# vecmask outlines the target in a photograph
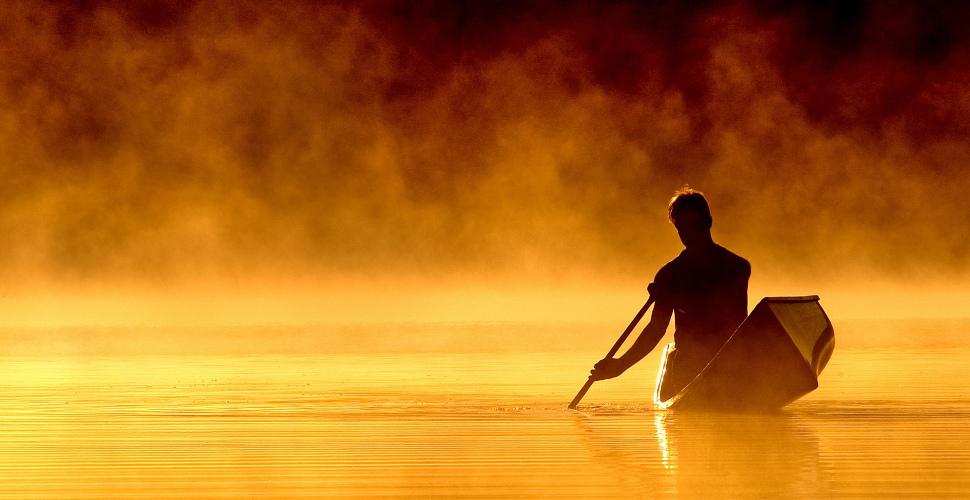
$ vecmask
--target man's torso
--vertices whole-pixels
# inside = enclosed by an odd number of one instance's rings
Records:
[[[673,309],[675,318],[675,343],[679,367],[696,375],[716,353],[747,315],[747,286],[750,275],[750,266],[746,260],[713,243],[710,247],[695,251],[685,251],[659,271],[655,279],[654,294],[658,302]]]

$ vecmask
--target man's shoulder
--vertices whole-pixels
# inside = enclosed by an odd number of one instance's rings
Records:
[[[723,264],[727,267],[736,269],[740,271],[747,271],[749,274],[751,268],[750,263],[742,257],[719,245],[718,246],[718,255],[721,260],[723,260]]]
[[[682,261],[683,253],[682,253],[664,265],[660,269],[656,274],[654,282],[668,282],[675,269],[680,263]]]
[[[669,269],[678,265],[682,261],[684,260],[684,255],[682,251],[681,253],[661,267],[661,270],[665,269]]]
[[[745,274],[750,275],[751,269],[750,263],[742,257],[719,245],[715,245],[714,254],[714,258],[717,262],[717,267],[726,271],[733,271],[739,274]],[[662,267],[657,273],[654,281],[667,281],[676,270],[685,266],[689,266],[688,258],[683,250],[680,254]]]

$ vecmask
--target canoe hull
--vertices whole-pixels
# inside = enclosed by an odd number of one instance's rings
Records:
[[[724,411],[769,411],[780,408],[810,392],[818,387],[818,376],[827,363],[834,349],[834,333],[831,323],[819,304],[817,296],[801,297],[772,297],[763,299],[702,371],[682,391],[665,401],[655,401],[663,408],[691,408]],[[657,400],[664,379],[668,349],[658,377]]]

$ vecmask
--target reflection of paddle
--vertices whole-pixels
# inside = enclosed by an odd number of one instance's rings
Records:
[[[604,359],[613,357],[649,308],[655,302],[651,296],[648,300],[636,315],[632,321],[613,346]],[[589,379],[568,406],[568,409],[575,409],[578,404],[590,388],[594,381],[592,374]]]

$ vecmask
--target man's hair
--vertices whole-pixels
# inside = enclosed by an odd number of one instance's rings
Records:
[[[671,223],[676,225],[676,220],[679,215],[689,211],[696,212],[709,228],[712,224],[712,218],[707,200],[702,193],[685,186],[684,188],[676,192],[669,202],[668,209],[668,218]]]

